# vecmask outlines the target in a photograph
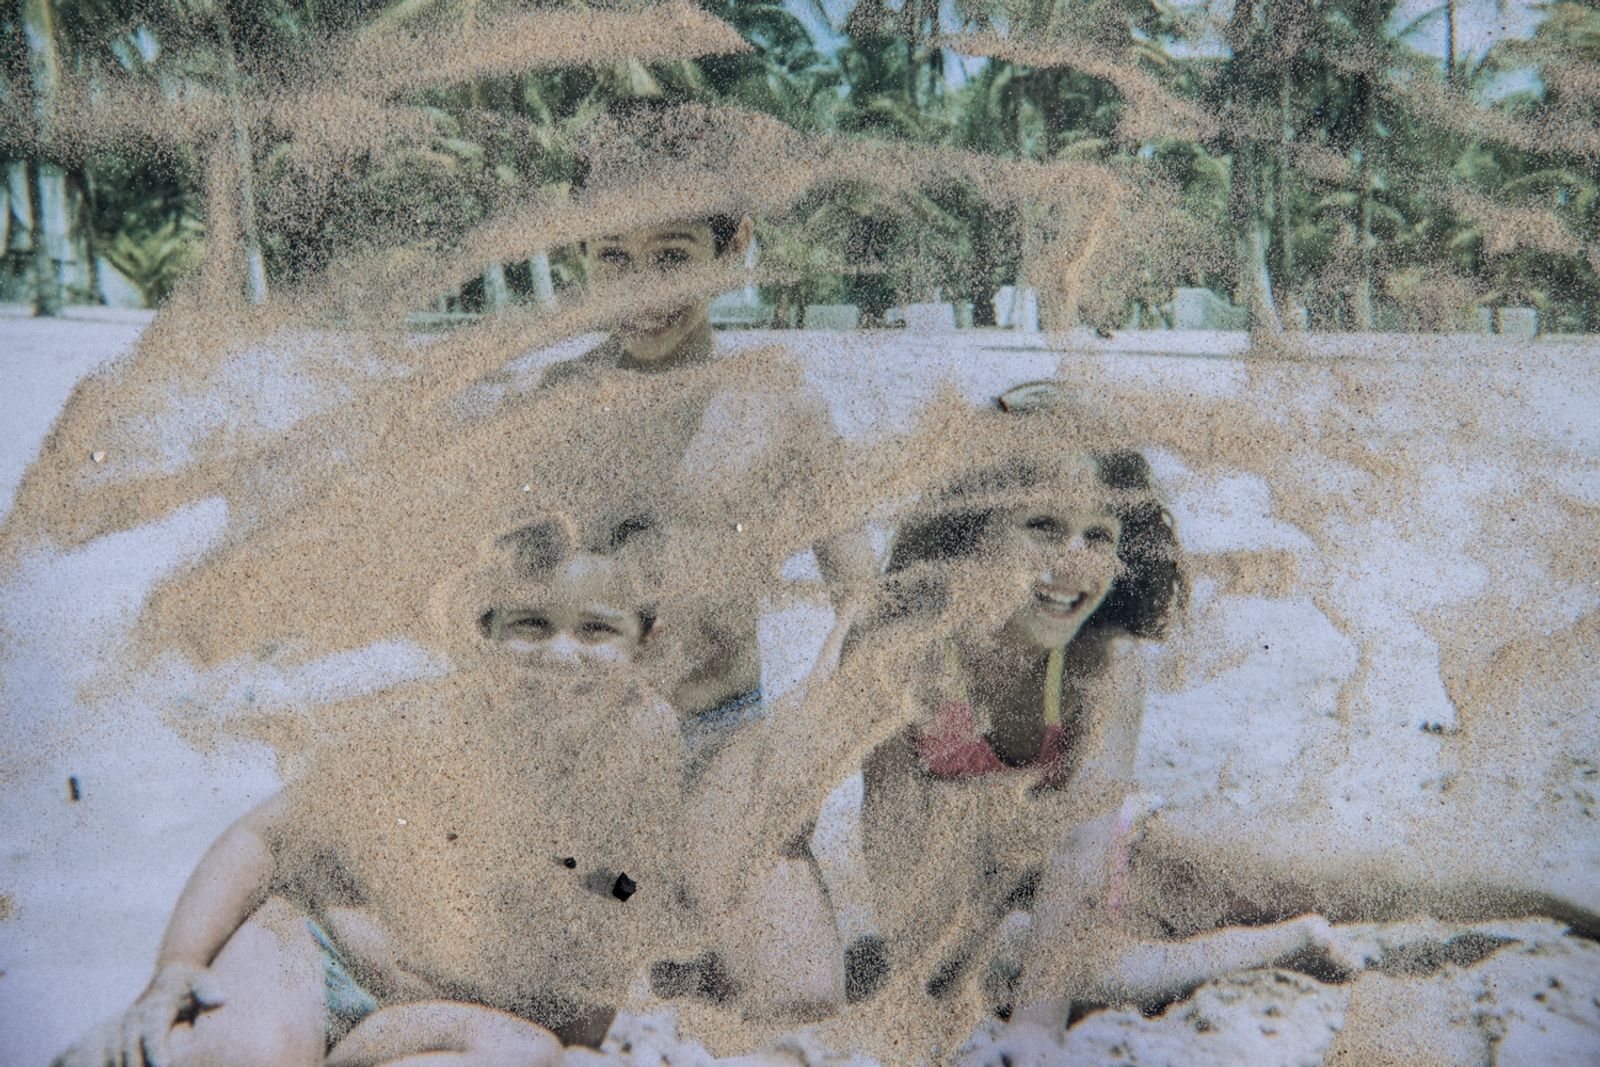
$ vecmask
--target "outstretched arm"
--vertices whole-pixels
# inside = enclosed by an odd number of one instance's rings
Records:
[[[841,659],[845,639],[856,621],[850,612],[843,612],[806,677],[774,703],[765,719],[733,738],[718,755],[687,804],[692,839],[718,843],[713,863],[698,862],[697,879],[715,900],[738,891],[747,868],[779,854],[805,832],[836,782],[860,767],[868,753],[914,718],[914,706],[890,683],[894,674],[856,654]]]
[[[690,840],[702,844],[686,874],[698,910],[710,919],[712,940],[748,964],[734,977],[751,992],[743,1007],[755,1017],[812,1017],[834,1009],[843,999],[842,949],[826,895],[810,856],[795,853],[836,780],[855,768],[886,732],[899,728],[905,713],[898,702],[878,700],[877,674],[838,669],[842,643],[853,622],[848,614],[840,619],[809,675],[777,704],[760,724],[742,732],[718,756],[689,801]]]
[[[154,1067],[167,1062],[167,1035],[175,1023],[220,1006],[222,1001],[209,986],[208,967],[237,930],[265,899],[277,866],[270,842],[282,817],[283,800],[280,794],[256,808],[229,827],[207,850],[182,891],[159,948],[153,978],[125,1014],[99,1028],[55,1062],[63,1065],[150,1064]]]

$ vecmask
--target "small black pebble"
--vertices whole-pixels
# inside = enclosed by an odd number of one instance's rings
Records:
[[[458,838],[458,834],[451,832],[447,832],[445,838],[447,842],[455,842]]]
[[[617,877],[611,889],[612,895],[621,901],[627,901],[637,890],[638,886],[636,882],[625,873],[621,873]]]
[[[576,858],[568,856],[561,861],[562,865],[568,869],[575,869],[577,865]]]
[[[68,784],[69,800],[73,802],[78,802],[81,798],[81,790],[79,781],[76,776],[69,776],[67,783]]]

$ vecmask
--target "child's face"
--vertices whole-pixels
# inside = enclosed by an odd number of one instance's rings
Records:
[[[489,637],[505,650],[520,655],[528,665],[543,667],[591,667],[630,663],[646,637],[639,613],[626,607],[633,599],[614,561],[594,554],[580,554],[567,559],[551,573],[544,595],[531,602],[496,606],[489,625]]]
[[[599,282],[616,282],[643,271],[663,273],[706,265],[717,257],[712,228],[704,222],[687,222],[647,228],[597,240],[587,245],[590,275]],[[646,363],[657,361],[671,354],[708,319],[708,302],[700,299],[667,312],[651,314],[628,320],[618,330],[618,339],[633,359]]]
[[[985,533],[984,553],[997,567],[998,588],[1018,606],[1007,625],[1040,649],[1053,649],[1069,643],[1109,593],[1120,567],[1117,551],[1122,529],[1120,520],[1108,508],[1096,505],[1076,507],[1057,501],[1041,501],[996,512]]]

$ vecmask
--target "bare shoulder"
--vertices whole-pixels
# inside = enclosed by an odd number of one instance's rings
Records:
[[[1066,676],[1069,683],[1101,697],[1143,693],[1150,682],[1147,658],[1137,638],[1120,629],[1105,629],[1081,636],[1067,648]]]

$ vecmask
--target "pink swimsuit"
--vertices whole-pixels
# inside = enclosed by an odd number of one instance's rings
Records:
[[[917,732],[915,750],[924,768],[935,778],[950,780],[1004,773],[1043,770],[1042,782],[1056,786],[1061,780],[1064,761],[1063,731],[1059,725],[1049,724],[1045,726],[1039,752],[1027,763],[1016,766],[1007,765],[997,756],[986,738],[978,733],[974,714],[969,701],[951,698],[944,701],[936,712],[932,732]]]
[[[915,752],[924,769],[935,779],[956,780],[1013,772],[1041,771],[1040,784],[1055,787],[1062,783],[1066,764],[1062,726],[1047,720],[1038,753],[1025,764],[1010,767],[997,756],[987,738],[979,733],[972,705],[967,698],[946,698],[937,708],[932,730],[917,730],[914,739]],[[1117,819],[1107,890],[1107,907],[1111,916],[1121,918],[1127,905],[1129,850],[1135,807],[1126,801]]]

